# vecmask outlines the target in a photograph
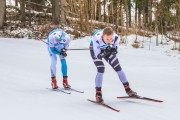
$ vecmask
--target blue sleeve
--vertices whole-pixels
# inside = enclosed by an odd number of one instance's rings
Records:
[[[60,55],[60,51],[57,51],[54,47],[50,47],[50,51],[54,54],[56,54]]]

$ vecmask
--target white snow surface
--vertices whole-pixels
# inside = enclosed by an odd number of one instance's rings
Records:
[[[147,49],[135,49],[130,46],[120,46],[118,56],[121,65],[126,74],[132,89],[140,95],[158,99],[165,101],[162,103],[156,103],[148,101],[138,100],[116,99],[117,96],[122,96],[126,95],[123,87],[117,75],[109,65],[105,63],[106,68],[104,76],[103,87],[103,98],[108,105],[120,110],[120,112],[116,112],[95,104],[88,102],[87,99],[95,100],[95,87],[94,85],[96,72],[96,68],[90,56],[89,50],[77,50],[79,51],[72,50],[67,52],[68,56],[67,59],[69,78],[69,82],[72,87],[76,89],[85,91],[84,94],[73,92],[70,96],[63,93],[49,90],[46,88],[51,88],[50,69],[50,59],[48,54],[46,45],[42,42],[34,40],[6,38],[0,38],[0,114],[0,120],[53,120],[57,119],[70,120],[146,120],[179,120],[180,102],[180,61],[178,57],[174,57],[174,55],[179,56],[179,53],[173,54],[171,56],[164,54],[165,48],[152,46],[151,50]],[[89,48],[89,37],[70,42],[70,48]],[[62,88],[62,78],[59,61],[58,60],[57,69],[57,75],[58,85]]]

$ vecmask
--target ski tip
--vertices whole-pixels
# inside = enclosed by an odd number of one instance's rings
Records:
[[[155,100],[156,102],[160,102],[161,103],[165,101],[160,100]]]
[[[76,91],[80,93],[84,93],[84,91]]]
[[[150,101],[157,102],[161,103],[165,101],[149,98],[140,96],[139,97],[135,97],[123,96],[119,96],[115,98],[130,98],[139,99],[146,100]]]
[[[96,104],[101,105],[114,111],[119,112],[121,111],[119,110],[118,110],[104,103],[99,103],[93,100],[88,99],[86,100]]]
[[[92,101],[94,100],[87,99],[87,101]]]

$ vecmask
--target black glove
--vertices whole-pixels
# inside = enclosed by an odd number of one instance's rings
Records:
[[[116,48],[111,48],[111,54],[114,55],[118,53]]]
[[[109,45],[108,48],[107,46],[105,50],[104,50],[106,54],[107,54],[111,53],[111,49],[112,49]]]
[[[101,50],[101,51],[100,55],[99,53],[97,57],[99,58],[97,59],[101,59],[107,55],[111,53],[111,47],[109,46],[107,47],[106,48],[106,49]]]
[[[68,56],[67,55],[66,50],[64,47],[63,49],[61,49],[60,55],[62,55],[64,57]]]

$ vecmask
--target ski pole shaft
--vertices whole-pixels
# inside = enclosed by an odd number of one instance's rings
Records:
[[[71,48],[66,50],[89,50],[89,48],[78,48],[80,49],[76,48]],[[41,41],[48,45],[50,44],[46,42],[42,39],[38,39]]]
[[[48,45],[50,44],[46,42],[42,39],[38,39],[41,41]]]
[[[89,50],[89,48],[76,49],[72,49],[74,48],[70,49],[72,48],[66,50]]]

